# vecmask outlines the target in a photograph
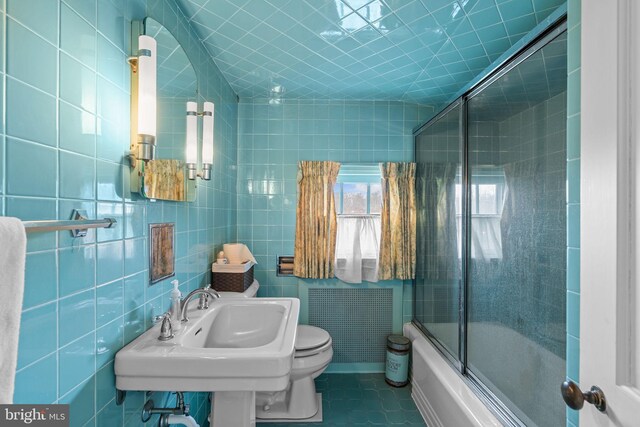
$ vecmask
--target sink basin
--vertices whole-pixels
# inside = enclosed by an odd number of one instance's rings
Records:
[[[183,345],[187,347],[212,348],[253,348],[265,346],[271,343],[277,338],[286,309],[282,304],[246,304],[243,302],[226,304],[219,308],[219,312],[212,321],[207,323],[195,332],[186,336],[183,341]]]
[[[155,325],[117,353],[115,360],[116,388],[123,390],[182,391],[274,391],[287,388],[294,352],[294,347],[299,310],[299,300],[294,298],[230,298],[213,300],[208,310],[196,310],[197,301],[192,301],[188,313],[189,321],[182,324],[181,330],[174,332],[175,337],[168,341],[159,341],[160,325]]]

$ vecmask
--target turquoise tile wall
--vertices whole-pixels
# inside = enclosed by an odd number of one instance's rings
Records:
[[[268,100],[242,100],[239,105],[238,204],[238,240],[249,245],[258,262],[255,274],[261,285],[259,294],[265,296],[285,296],[298,297],[298,288],[309,284],[294,277],[276,277],[276,255],[293,255],[295,228],[297,161],[302,160],[331,160],[346,163],[370,163],[386,161],[413,161],[413,128],[425,121],[434,112],[432,107],[400,102],[335,100],[286,100],[281,104],[270,104]],[[410,283],[404,283],[403,321],[411,321],[412,309]]]
[[[183,293],[209,282],[209,264],[221,244],[236,237],[237,98],[197,38],[184,15],[171,0],[0,0],[0,44],[2,51],[0,92],[7,110],[0,110],[0,214],[28,220],[67,219],[73,208],[86,209],[90,217],[114,216],[119,220],[116,229],[92,231],[83,239],[72,239],[68,232],[29,234],[23,311],[14,401],[18,403],[71,403],[71,425],[140,426],[140,410],[146,399],[143,393],[129,393],[124,406],[115,406],[113,356],[123,346],[151,326],[151,318],[169,308],[168,283],[148,286],[147,225],[156,222],[176,223],[176,269]],[[164,24],[184,47],[197,72],[200,102],[211,99],[216,105],[214,179],[200,184],[196,203],[152,202],[142,200],[129,192],[129,170],[125,156],[128,149],[130,74],[126,59],[130,52],[130,23],[147,15]],[[189,394],[192,411],[202,423],[206,416],[208,402],[205,394]],[[156,403],[163,404],[167,396],[155,396]]]
[[[580,40],[581,26],[581,0],[569,0],[567,5],[568,11],[568,74],[567,105],[568,109],[567,128],[567,264],[567,346],[566,350],[567,372],[567,378],[579,383],[580,324],[580,93],[581,87],[580,82],[581,44]],[[579,412],[567,408],[567,426],[572,427],[579,427]]]

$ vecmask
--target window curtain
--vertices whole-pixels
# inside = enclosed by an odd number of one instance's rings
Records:
[[[340,163],[327,161],[302,161],[298,163],[297,192],[298,199],[296,215],[296,227],[294,256],[294,275],[303,278],[313,278],[322,279],[334,277],[334,266],[337,225],[335,203],[333,190],[340,167]]]
[[[415,163],[396,162],[398,163],[380,163],[382,182],[381,242],[379,260],[379,280],[399,279],[404,280],[414,279],[415,275],[416,257],[416,219],[415,196],[415,173],[416,167]]]
[[[458,164],[454,163],[418,163],[416,177],[417,196],[420,200],[419,206],[424,207],[418,213],[418,228],[421,238],[418,252],[421,256],[420,263],[420,277],[425,277],[431,280],[451,280],[459,277],[458,248],[459,232],[457,228],[455,182]]]
[[[378,282],[378,265],[380,234],[381,233],[380,216],[376,215],[339,215],[337,222],[336,267],[335,276],[346,283],[363,283],[361,281]]]
[[[471,235],[471,258],[487,261],[494,259],[502,259],[501,218],[498,216],[472,216]]]

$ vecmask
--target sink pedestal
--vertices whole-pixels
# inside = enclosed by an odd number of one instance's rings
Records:
[[[255,409],[255,391],[216,391],[213,396],[211,415],[212,427],[254,427],[256,424]]]

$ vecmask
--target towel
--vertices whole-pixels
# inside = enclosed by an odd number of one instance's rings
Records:
[[[0,404],[11,404],[13,400],[14,385],[17,360],[18,342],[23,296],[26,249],[26,233],[21,220],[9,217],[0,217],[0,289],[2,293],[0,300],[0,341],[2,345],[0,351]]]
[[[212,272],[219,273],[243,273],[248,272],[253,265],[256,265],[252,261],[247,261],[241,264],[220,264],[216,262],[212,264]]]
[[[223,245],[224,254],[230,264],[243,264],[250,260],[253,264],[257,264],[257,262],[252,254],[246,245],[241,243],[228,243]]]

